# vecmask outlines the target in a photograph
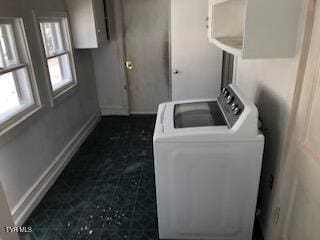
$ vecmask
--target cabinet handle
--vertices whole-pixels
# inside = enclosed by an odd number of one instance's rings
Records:
[[[100,33],[102,31],[99,29],[97,29],[97,32]]]

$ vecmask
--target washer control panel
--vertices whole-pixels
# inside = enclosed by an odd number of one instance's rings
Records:
[[[235,93],[232,88],[228,86],[228,87],[222,89],[222,91],[218,98],[219,106],[220,104],[221,109],[224,113],[225,118],[228,123],[229,127],[232,127],[236,122],[239,118],[244,109],[244,105]]]

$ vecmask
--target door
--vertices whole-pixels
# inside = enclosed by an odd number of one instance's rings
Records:
[[[172,96],[173,100],[177,100],[199,98],[213,98],[217,97],[220,91],[221,81],[222,55],[222,51],[214,45],[209,43],[207,33],[208,0],[173,0],[171,3],[171,66]]]
[[[300,97],[294,125],[290,141],[289,150],[284,169],[280,200],[280,236],[276,239],[297,240],[320,240],[320,147],[320,104],[320,60],[320,3],[316,0],[315,7],[315,14],[309,53],[306,66],[305,73],[301,89]]]
[[[2,187],[1,182],[0,183],[0,240],[17,240],[19,239],[17,233],[9,233],[5,231],[5,227],[13,227],[15,226],[7,203],[7,200]]]
[[[169,100],[169,65],[168,61],[169,57],[168,42],[168,26],[169,0],[122,0],[123,15],[125,56],[127,61],[127,74],[129,89],[130,113],[156,113],[159,104]]]

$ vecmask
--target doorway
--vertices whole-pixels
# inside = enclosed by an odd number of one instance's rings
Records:
[[[234,56],[231,54],[224,51],[223,50],[222,59],[222,64],[221,83],[221,90],[226,87],[233,82],[234,61]]]
[[[123,33],[126,65],[127,69],[128,92],[130,109],[130,113],[137,114],[145,114],[156,113],[159,104],[169,100],[169,54],[168,43],[169,35],[168,31],[169,21],[169,0],[122,0],[123,24]]]
[[[202,99],[200,98],[217,98],[220,92],[221,81],[222,51],[208,40],[208,27],[207,23],[208,15],[208,0],[172,0],[170,7],[170,26],[171,34],[170,38],[171,48],[171,66],[172,100]]]

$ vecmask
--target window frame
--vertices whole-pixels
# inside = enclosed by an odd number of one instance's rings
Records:
[[[37,84],[36,77],[33,64],[33,60],[31,56],[29,44],[26,33],[25,26],[25,20],[22,12],[18,10],[10,9],[0,9],[0,22],[1,24],[5,23],[12,24],[12,31],[14,39],[16,46],[16,53],[20,62],[20,63],[10,66],[6,68],[0,69],[0,74],[3,75],[12,72],[15,76],[15,71],[24,69],[28,77],[28,83],[30,86],[30,93],[33,99],[33,103],[29,106],[25,108],[21,107],[21,111],[14,111],[14,109],[10,110],[14,113],[11,117],[8,111],[9,117],[3,121],[0,125],[0,136],[2,136],[12,129],[19,125],[44,107],[41,103],[39,91]],[[19,88],[18,84],[15,83],[16,87]]]
[[[67,12],[61,11],[56,12],[48,11],[37,11],[33,10],[34,23],[36,27],[37,31],[37,35],[38,41],[41,47],[41,59],[45,74],[50,100],[51,108],[58,104],[62,102],[65,98],[71,95],[76,91],[78,84],[74,56],[74,50],[72,42],[72,35]],[[65,49],[64,51],[53,56],[47,56],[45,45],[42,35],[41,27],[40,22],[56,22],[58,21],[60,22],[61,31],[62,35],[62,39]],[[59,88],[55,90],[53,90],[48,64],[48,60],[57,57],[62,56],[67,54],[70,64],[71,81]]]

